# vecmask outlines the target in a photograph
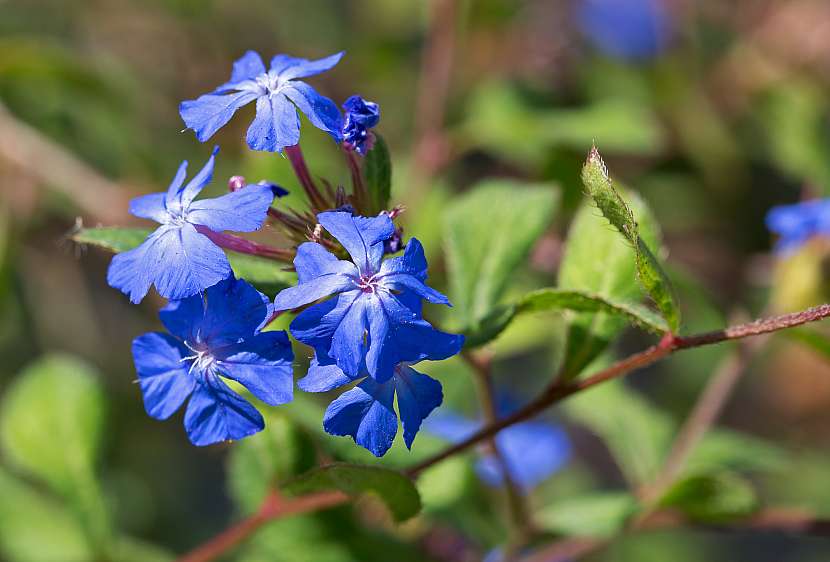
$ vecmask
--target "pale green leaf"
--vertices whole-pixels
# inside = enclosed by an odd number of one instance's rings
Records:
[[[715,473],[690,476],[676,483],[663,497],[659,503],[660,507],[677,509],[691,519],[705,523],[725,523],[747,517],[759,508],[759,500],[751,484],[736,474],[728,472]]]
[[[545,530],[568,536],[582,536],[608,538],[622,530],[628,518],[636,512],[638,505],[635,497],[628,492],[599,492],[577,497],[557,500],[534,514],[534,520]]]
[[[496,308],[514,273],[520,268],[538,237],[544,232],[552,217],[557,200],[557,192],[548,186],[533,186],[510,180],[490,180],[476,187],[469,193],[453,202],[444,214],[444,234],[449,272],[451,300],[455,308],[453,316],[460,319],[464,326],[473,328]]]

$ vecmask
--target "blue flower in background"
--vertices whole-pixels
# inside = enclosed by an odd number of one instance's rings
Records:
[[[160,313],[160,319],[171,334],[155,332],[144,334],[133,341],[132,351],[146,410],[151,417],[162,420],[169,418],[190,397],[183,422],[192,444],[203,446],[227,440],[240,439],[264,429],[264,419],[253,406],[234,392],[222,381],[223,377],[239,382],[265,404],[276,405],[291,401],[293,396],[292,362],[293,354],[285,331],[259,332],[271,311],[269,299],[243,280],[230,278],[206,290],[205,294],[169,303]]]
[[[380,119],[380,109],[377,103],[367,101],[357,95],[353,95],[344,102],[343,107],[346,113],[343,123],[342,134],[343,142],[361,154],[371,149],[371,138],[369,130],[375,127]]]
[[[499,432],[495,438],[496,446],[504,459],[512,481],[526,490],[532,488],[560,469],[570,457],[571,449],[570,442],[564,430],[551,424],[541,421],[526,421],[508,427]],[[482,428],[482,422],[469,419],[450,412],[442,412],[429,420],[426,424],[427,431],[452,442],[461,442]],[[486,483],[492,486],[501,486],[505,480],[500,464],[494,455],[488,453],[478,460],[475,467],[478,475]]]
[[[773,207],[768,213],[765,220],[767,228],[779,236],[776,246],[776,252],[787,253],[795,250],[810,239],[817,236],[830,236],[830,199],[823,199],[789,205]]]
[[[423,420],[442,403],[443,393],[439,382],[413,369],[410,362],[402,362],[395,367],[393,376],[382,384],[369,376],[349,377],[335,365],[321,366],[315,357],[312,361],[308,374],[297,385],[306,392],[326,392],[362,379],[358,385],[344,393],[330,404],[325,413],[323,423],[325,431],[332,435],[350,436],[360,445],[379,457],[383,456],[391,446],[398,430],[398,417],[393,406],[396,394],[406,447],[410,448]],[[432,360],[445,359],[459,352],[463,344],[464,336],[441,333],[429,328],[435,334],[411,333],[416,342],[426,343],[430,351],[416,354]],[[422,357],[417,357],[413,362],[417,362]]]
[[[383,261],[384,243],[395,231],[393,221],[385,214],[370,218],[358,216],[342,211],[329,211],[317,215],[319,223],[341,243],[354,261],[340,260],[319,244],[310,241],[299,246],[294,262],[299,285],[282,290],[275,298],[276,310],[295,309],[332,295],[337,296],[302,311],[291,323],[291,333],[298,340],[314,348],[320,366],[336,365],[351,379],[367,373],[380,384],[392,378],[396,366],[403,361],[413,361],[424,358],[433,346],[440,347],[447,335],[437,331],[421,318],[421,298],[433,303],[450,304],[445,296],[426,285],[427,265],[421,243],[411,238],[403,255]]]
[[[343,56],[342,52],[314,61],[282,55],[274,56],[267,71],[261,58],[256,52],[248,51],[234,63],[230,80],[213,91],[194,100],[185,101],[180,104],[180,114],[188,129],[194,130],[199,141],[204,142],[229,121],[237,109],[256,100],[256,115],[247,132],[247,143],[251,149],[281,153],[282,148],[299,144],[300,124],[297,109],[303,112],[313,125],[329,134],[337,141],[341,141],[341,116],[336,104],[299,79],[308,77],[327,71],[336,65]]]
[[[666,48],[672,33],[672,20],[662,0],[577,0],[576,13],[577,25],[584,36],[599,50],[612,57],[633,60],[642,60],[652,58],[660,53]]]
[[[167,192],[150,194],[133,199],[130,204],[130,213],[138,217],[153,220],[161,224],[141,245],[134,249],[114,256],[109,267],[107,279],[109,284],[127,294],[133,303],[141,302],[152,284],[160,295],[169,299],[179,299],[191,296],[229,277],[232,272],[224,251],[198,230],[198,226],[218,233],[227,230],[245,232],[258,230],[263,223],[274,197],[271,185],[252,185],[216,198],[194,201],[195,197],[212,178],[216,148],[202,170],[185,185],[187,162],[183,161]]]

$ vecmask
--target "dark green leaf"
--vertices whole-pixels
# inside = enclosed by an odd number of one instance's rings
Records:
[[[691,476],[676,483],[660,501],[660,506],[678,509],[691,519],[705,523],[724,523],[747,517],[759,508],[759,502],[753,487],[744,479],[734,473],[726,472]]]
[[[365,183],[374,212],[379,212],[388,208],[391,192],[392,171],[391,158],[385,139],[376,133],[373,148],[364,156],[363,173]]]
[[[582,172],[583,183],[602,214],[625,238],[634,249],[638,278],[645,291],[653,300],[673,331],[677,332],[680,322],[680,317],[669,280],[653,253],[641,236],[632,210],[612,184],[606,167],[595,146],[591,151]]]
[[[599,492],[583,496],[558,500],[535,514],[534,519],[546,530],[569,536],[586,536],[604,538],[610,537],[622,530],[628,518],[636,512],[638,504],[634,496],[626,492]]]
[[[339,490],[351,496],[356,496],[369,493],[375,496],[385,504],[396,521],[403,521],[417,514],[421,508],[420,498],[416,488],[411,480],[399,472],[383,468],[335,463],[309,471],[287,484],[284,491],[299,495],[325,490]]]
[[[480,185],[471,192],[451,204],[444,216],[444,227],[452,302],[455,307],[454,316],[461,319],[464,325],[473,330],[485,318],[495,310],[514,273],[520,268],[536,240],[544,231],[551,219],[557,200],[557,192],[547,186],[533,186],[509,180],[491,180]]]
[[[284,270],[286,266],[269,259],[227,251],[227,256],[236,276],[249,282],[267,292],[283,288],[295,283],[295,274]],[[82,228],[71,236],[76,243],[93,245],[117,253],[130,250],[141,244],[152,230],[137,228],[105,227]]]

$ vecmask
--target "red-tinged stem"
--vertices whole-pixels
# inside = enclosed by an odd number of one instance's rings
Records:
[[[217,245],[225,249],[240,253],[262,257],[292,263],[294,256],[294,251],[283,248],[278,248],[255,242],[231,234],[215,232],[204,226],[197,225],[196,230],[200,233],[206,236]]]
[[[355,201],[355,206],[361,211],[365,212],[369,204],[368,196],[361,168],[360,162],[356,153],[354,150],[344,145],[342,149],[344,153],[350,171],[353,187],[353,194]]]
[[[631,372],[650,365],[677,351],[770,333],[804,324],[821,320],[830,316],[830,304],[824,304],[804,311],[768,318],[715,331],[686,337],[679,337],[668,334],[657,344],[621,360],[582,380],[565,383],[553,382],[533,401],[511,415],[489,424],[467,439],[444,450],[407,470],[405,474],[413,478],[426,469],[475,445],[494,436],[503,429],[531,418],[566,398],[609,380],[622,377]],[[183,558],[178,562],[207,562],[216,559],[256,530],[265,522],[295,513],[303,513],[332,506],[346,501],[347,497],[342,494],[335,498],[332,492],[321,492],[295,499],[291,509],[283,507],[260,520],[253,516],[254,521],[245,520],[234,526]],[[200,553],[199,557],[193,557],[195,553]],[[297,508],[296,504],[302,505],[302,509]]]
[[[289,160],[298,179],[309,199],[312,209],[316,212],[322,211],[330,207],[316,185],[312,177],[305,160],[299,144],[284,148],[284,153]]]
[[[285,499],[275,492],[271,492],[257,512],[227,529],[204,544],[178,559],[178,562],[208,562],[216,559],[239,545],[248,537],[265,524],[270,521],[291,515],[317,511],[343,503],[349,498],[341,492],[327,492],[304,496],[293,499]]]

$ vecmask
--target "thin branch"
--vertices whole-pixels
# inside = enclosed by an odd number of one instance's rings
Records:
[[[299,144],[292,146],[284,147],[284,153],[290,162],[295,173],[301,185],[308,196],[311,208],[315,212],[323,211],[330,207],[316,185],[312,177]]]
[[[830,303],[800,312],[773,317],[712,332],[686,337],[678,337],[668,334],[656,345],[621,360],[585,379],[565,384],[554,382],[536,399],[515,413],[485,427],[466,440],[452,446],[407,470],[405,474],[413,478],[427,468],[461,452],[493,436],[506,427],[533,417],[546,409],[570,396],[612,379],[619,378],[635,370],[648,366],[677,351],[760,335],[824,319],[830,316]],[[182,558],[179,562],[209,562],[237,544],[268,521],[280,518],[290,514],[301,513],[327,508],[345,502],[348,498],[343,493],[321,492],[301,497],[281,505],[279,509],[267,510],[264,515],[259,513],[227,530],[201,547]],[[779,516],[776,520],[769,517],[755,520],[756,527],[764,523],[770,526],[786,524],[788,529],[814,533],[821,532],[830,534],[830,522],[806,522],[802,519],[787,519]],[[216,548],[206,549],[211,544],[228,545],[222,550]]]
[[[204,544],[178,559],[178,562],[208,562],[216,559],[237,546],[266,523],[283,517],[316,511],[344,503],[348,498],[345,494],[338,492],[323,492],[291,499],[285,500],[277,492],[271,492],[258,511],[252,515],[227,529]]]

